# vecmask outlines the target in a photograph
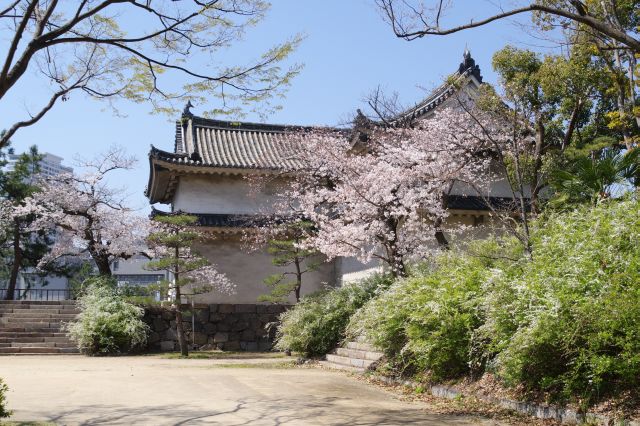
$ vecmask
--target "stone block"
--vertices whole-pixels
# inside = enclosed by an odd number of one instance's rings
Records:
[[[204,324],[202,332],[203,332],[208,335],[213,335],[218,329],[216,325],[211,323],[206,323],[208,324]]]
[[[221,313],[226,313],[226,314],[235,312],[235,306],[231,304],[220,304],[218,307],[218,312]]]
[[[265,324],[273,321],[274,320],[274,316],[269,314],[260,314],[258,318],[260,322],[264,323]]]
[[[239,319],[237,315],[231,314],[226,314],[228,315],[224,315],[224,317],[222,321],[220,322],[228,324],[232,324],[236,323]]]
[[[175,348],[175,342],[173,341],[161,341],[160,344],[160,350],[163,351],[173,351]]]
[[[195,334],[194,332],[193,339],[194,343],[198,345],[203,345],[207,343],[207,335],[203,333],[197,332]]]
[[[247,321],[241,320],[236,323],[232,325],[231,331],[241,331],[246,329],[249,328],[249,322]]]
[[[218,304],[211,304],[210,303],[209,308],[210,313],[213,313],[218,312]]]
[[[159,342],[160,340],[160,334],[156,332],[151,332],[148,337],[148,339],[147,341],[149,345],[153,345]]]
[[[229,341],[240,340],[241,338],[241,334],[237,332],[232,332],[228,334],[229,338],[228,336]]]
[[[263,313],[267,313],[269,305],[256,305],[256,312],[260,314]]]
[[[152,326],[155,331],[160,332],[164,331],[169,328],[169,325],[167,321],[159,317],[156,317],[153,321]]]
[[[235,312],[240,313],[255,313],[256,311],[256,305],[254,304],[239,304],[235,305]]]
[[[283,305],[278,305],[274,304],[272,305],[267,305],[267,312],[270,313],[281,313],[285,311],[286,307]]]
[[[223,343],[228,341],[229,339],[229,334],[224,332],[219,332],[215,334],[213,339],[214,343]]]
[[[255,330],[247,329],[241,333],[241,340],[248,341],[255,340],[256,336]]]
[[[255,341],[249,341],[247,342],[240,342],[241,348],[242,349],[249,352],[256,352],[258,349],[258,343]]]
[[[219,322],[223,320],[225,316],[223,314],[217,313],[210,313],[209,317],[209,321],[212,322]]]
[[[177,340],[177,334],[174,328],[169,328],[162,334],[163,340]]]
[[[268,342],[258,342],[258,351],[262,352],[265,351],[270,351],[272,348],[272,343],[267,341]]]
[[[241,349],[240,342],[236,340],[232,341],[230,341],[225,343],[224,348],[224,350],[229,351],[238,351]]]
[[[167,320],[174,320],[175,318],[175,313],[171,311],[167,310],[163,310],[161,314],[162,319]]]
[[[195,313],[196,321],[196,323],[205,323],[209,321],[209,318],[210,314],[208,309],[197,309]]]
[[[217,324],[217,330],[227,332],[231,330],[231,325],[226,323],[221,322]]]

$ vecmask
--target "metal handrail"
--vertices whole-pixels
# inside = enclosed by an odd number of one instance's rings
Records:
[[[13,300],[51,301],[73,300],[74,298],[71,289],[24,289],[16,288]],[[0,289],[0,300],[5,300],[8,292],[8,289]]]

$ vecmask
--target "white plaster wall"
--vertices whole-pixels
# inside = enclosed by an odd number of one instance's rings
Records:
[[[286,269],[272,265],[272,256],[264,249],[248,253],[243,249],[239,237],[231,236],[217,238],[197,247],[198,251],[218,267],[219,271],[224,273],[236,286],[236,293],[232,295],[225,295],[214,292],[199,295],[195,297],[196,303],[257,303],[258,296],[269,293],[269,288],[263,283],[264,279],[270,275],[282,272]],[[336,262],[329,262],[321,265],[317,270],[303,275],[302,296],[319,290],[325,286],[336,284]],[[295,302],[293,295],[289,298],[291,303]]]
[[[173,210],[194,213],[245,214],[266,213],[272,211],[274,204],[277,200],[276,194],[279,183],[265,176],[265,188],[260,191],[255,190],[246,179],[240,176],[185,175],[180,178],[173,202]]]

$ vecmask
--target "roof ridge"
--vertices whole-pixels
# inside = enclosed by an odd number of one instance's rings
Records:
[[[251,130],[263,132],[270,132],[283,133],[288,130],[311,129],[318,128],[323,126],[300,125],[288,124],[258,123],[254,122],[248,122],[236,120],[225,120],[215,119],[198,116],[187,117],[197,126],[223,129],[228,130]]]

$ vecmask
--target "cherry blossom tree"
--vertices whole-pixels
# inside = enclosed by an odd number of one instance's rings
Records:
[[[214,291],[230,294],[234,292],[235,286],[206,259],[195,250],[194,245],[199,241],[205,240],[211,237],[197,229],[197,217],[183,214],[165,215],[157,214],[153,219],[153,228],[148,238],[148,243],[153,252],[155,260],[148,263],[145,269],[168,271],[172,277],[167,284],[167,291],[172,296],[173,302],[172,308],[175,314],[176,322],[176,331],[182,356],[188,356],[189,352],[183,322],[182,300],[199,294]]]
[[[445,203],[445,195],[456,181],[490,181],[490,157],[486,155],[487,141],[482,127],[471,119],[463,111],[448,108],[423,121],[417,123],[411,128],[375,127],[355,142],[345,133],[319,130],[297,135],[303,149],[296,155],[303,167],[294,171],[297,177],[281,197],[301,215],[314,222],[318,231],[308,239],[306,244],[319,250],[329,258],[341,256],[354,256],[365,263],[377,258],[388,266],[395,276],[406,275],[406,263],[413,257],[425,255],[437,246],[435,237],[448,214]]]
[[[41,266],[67,256],[80,256],[88,254],[95,263],[100,275],[111,276],[111,263],[118,259],[126,259],[136,254],[143,253],[146,249],[144,241],[148,231],[148,219],[141,217],[126,205],[126,198],[121,189],[112,189],[107,183],[107,177],[116,170],[130,170],[135,163],[135,158],[128,156],[122,148],[114,147],[92,160],[78,160],[77,165],[87,171],[82,174],[61,174],[50,178],[42,182],[42,190],[26,200],[16,214],[35,213],[38,218],[32,226],[56,232],[56,240],[50,252],[41,262]]]

